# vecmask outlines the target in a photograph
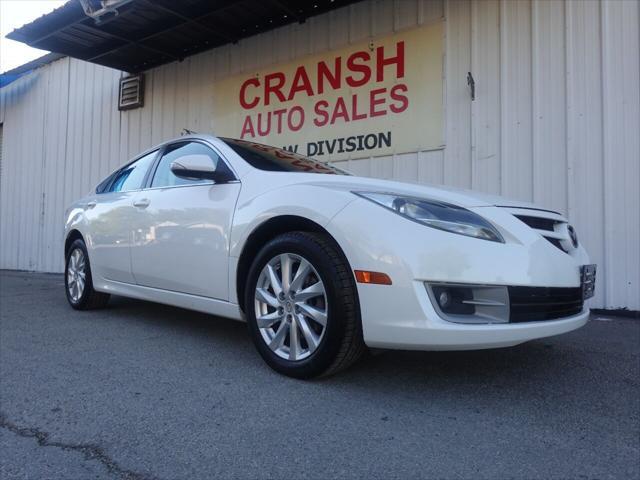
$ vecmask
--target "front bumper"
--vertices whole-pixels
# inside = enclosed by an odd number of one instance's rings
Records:
[[[363,308],[363,328],[365,332],[365,342],[369,347],[417,350],[470,350],[513,346],[531,340],[565,333],[585,325],[588,320],[589,312],[586,308],[579,314],[561,319],[535,322],[490,324],[470,324],[454,323],[440,317],[426,293],[424,285],[420,282],[414,282],[414,297],[417,304],[413,315],[409,314],[409,309],[405,309],[405,317],[380,312],[380,298],[392,300],[380,291],[385,286],[371,285],[359,285],[360,305],[378,305],[372,309],[368,307]],[[390,305],[400,309],[398,304]]]
[[[512,346],[530,340],[564,333],[583,326],[588,320],[589,312],[587,307],[578,314],[555,320],[494,324],[463,324],[450,322],[437,313],[425,287],[425,282],[544,287],[580,287],[580,266],[588,263],[586,252],[580,247],[569,254],[561,251],[510,214],[497,207],[481,207],[476,210],[495,224],[506,239],[505,244],[476,239],[444,232],[411,222],[366,200],[356,200],[334,217],[328,226],[330,232],[342,247],[353,269],[384,272],[392,278],[393,285],[357,284],[365,343],[371,347],[422,350],[466,350]]]

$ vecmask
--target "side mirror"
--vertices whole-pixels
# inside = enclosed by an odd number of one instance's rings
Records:
[[[202,154],[194,154],[190,155],[186,155],[171,163],[170,168],[173,174],[181,178],[192,180],[208,179],[211,180],[218,180],[218,175],[216,175],[216,169],[211,158],[209,156]]]

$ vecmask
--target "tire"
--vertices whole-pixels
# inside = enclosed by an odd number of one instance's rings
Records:
[[[86,310],[97,309],[105,307],[111,295],[94,291],[88,253],[84,241],[79,238],[72,243],[67,252],[65,264],[65,290],[67,299],[72,308],[79,310]]]
[[[258,351],[267,364],[276,371],[291,377],[304,379],[335,374],[353,364],[367,349],[363,340],[359,306],[354,278],[346,258],[331,238],[322,234],[297,231],[283,234],[268,242],[261,250],[253,262],[247,278],[244,303],[249,332]],[[282,286],[281,296],[276,292],[278,284]],[[291,273],[283,276],[283,265]]]

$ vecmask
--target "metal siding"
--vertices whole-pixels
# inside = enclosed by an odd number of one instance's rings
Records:
[[[599,2],[572,2],[566,2],[566,35],[567,67],[566,83],[567,97],[567,168],[568,216],[575,226],[583,242],[588,249],[592,260],[600,266],[600,278],[594,303],[598,304],[607,297],[606,278],[610,273],[607,265],[603,265],[604,257],[604,194],[602,176],[603,161],[602,138],[602,98],[600,50]]]
[[[0,123],[0,180],[1,182],[2,172],[2,148],[3,130],[3,126],[1,121]]]
[[[555,208],[567,212],[567,201],[566,122],[567,116],[565,78],[566,64],[565,49],[558,46],[564,45],[565,31],[565,10],[562,2],[552,2],[544,0],[534,0],[532,4],[532,63],[531,67],[532,75],[532,165],[533,201],[547,208]]]
[[[484,2],[472,2],[471,9],[471,71],[476,81],[476,99],[472,103],[472,138],[471,142],[472,170],[472,188],[492,193],[500,193],[501,183],[501,137],[500,133],[501,123],[501,91],[500,64],[501,54],[500,3],[496,0],[488,0]]]
[[[500,150],[500,181],[500,193],[511,198],[531,201],[533,196],[532,153],[532,96],[531,5],[529,0],[523,0],[516,2],[500,2],[500,78],[499,83],[501,87],[500,98],[501,115]]]
[[[145,108],[122,112],[117,111],[118,82],[121,72],[71,59],[57,60],[0,91],[0,121],[4,121],[3,170],[0,178],[1,268],[62,271],[62,218],[65,207],[134,154],[179,133],[184,128],[202,132],[215,131],[211,85],[212,80],[445,18],[444,87],[445,116],[444,125],[445,149],[344,161],[338,164],[360,175],[448,185],[503,194],[564,211],[577,228],[582,241],[600,267],[597,294],[592,306],[640,309],[640,177],[639,21],[638,2],[593,1],[493,0],[486,1],[370,0],[228,45],[146,72]],[[476,100],[472,103],[465,77],[470,70],[476,79]]]
[[[607,303],[615,305],[637,305],[640,288],[640,65],[638,26],[640,22],[640,6],[638,2],[602,2],[601,7],[602,51],[603,148],[604,214],[604,264],[606,268],[606,280]],[[637,54],[628,55],[629,51]]]
[[[60,230],[60,219],[62,215],[57,216],[52,212],[60,212],[65,208],[59,191],[64,182],[64,169],[55,167],[57,160],[65,158],[67,112],[66,105],[68,101],[69,87],[68,78],[69,60],[65,59],[50,65],[51,73],[48,77],[48,85],[44,120],[45,126],[45,136],[43,144],[43,171],[45,180],[42,186],[43,206],[40,213],[41,217],[39,268],[48,271],[56,270],[60,267],[53,259],[58,259],[62,240]]]
[[[471,121],[472,109],[469,87],[466,80],[467,74],[471,69],[471,3],[466,0],[451,0],[445,3],[445,20],[446,24],[445,33],[445,133],[446,147],[444,151],[443,176],[443,183],[460,188],[472,188],[472,170],[471,149],[472,125]]]
[[[37,236],[39,225],[40,192],[42,169],[42,144],[44,129],[44,119],[42,107],[44,101],[47,82],[46,74],[37,79],[30,92],[23,97],[25,107],[21,114],[24,125],[29,125],[28,134],[21,136],[21,145],[25,154],[18,166],[18,174],[13,185],[18,187],[13,194],[16,200],[14,207],[16,211],[12,212],[13,222],[13,229],[18,242],[15,246],[16,260],[17,265],[25,265],[27,269],[37,269],[37,251],[38,247]]]

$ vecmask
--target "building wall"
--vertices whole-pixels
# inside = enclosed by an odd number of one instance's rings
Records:
[[[445,149],[346,161],[341,164],[356,174],[409,181],[434,183],[485,191],[534,202],[566,213],[600,269],[598,288],[593,307],[640,309],[640,90],[639,5],[637,1],[455,0],[370,0],[198,55],[148,72],[145,107],[123,113],[116,110],[119,72],[65,57],[0,90],[0,123],[4,122],[4,148],[0,180],[0,268],[62,271],[62,222],[65,205],[87,192],[103,177],[141,150],[179,134],[184,127],[199,132],[215,132],[211,86],[213,80],[421,24],[445,19]],[[466,79],[469,70],[476,80],[476,101],[471,101]]]

